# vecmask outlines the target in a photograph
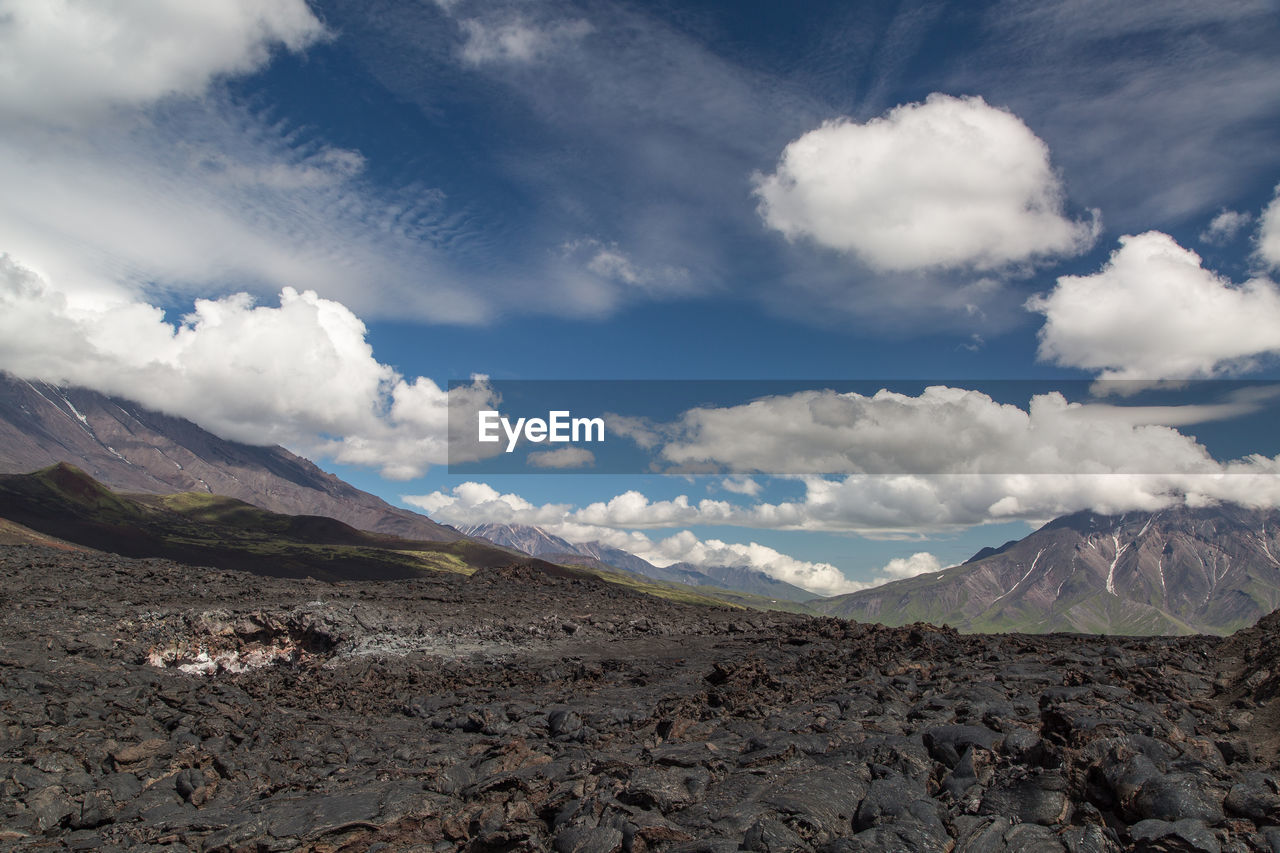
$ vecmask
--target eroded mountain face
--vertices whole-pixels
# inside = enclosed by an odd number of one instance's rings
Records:
[[[359,529],[428,541],[456,541],[461,534],[422,515],[393,506],[342,481],[282,447],[259,447],[223,440],[187,420],[172,417],[82,388],[68,388],[21,380],[0,371],[0,473],[23,474],[61,462],[71,463],[114,490],[156,493],[202,492],[236,498],[278,513],[332,517]]]
[[[1024,539],[978,555],[963,566],[835,599],[822,605],[824,612],[900,625],[918,619],[975,630],[1070,631],[1140,634],[1228,633],[1251,624],[1280,606],[1280,511],[1222,506],[1109,516],[1081,512],[1055,520]]]
[[[398,581],[326,584],[31,546],[0,548],[0,787],[0,836],[8,843],[66,843],[78,849],[136,849],[178,842],[192,849],[366,850],[381,842],[393,849],[484,850],[1011,850],[1263,849],[1280,840],[1274,663],[1280,628],[1273,616],[1233,638],[968,635],[922,625],[891,629],[834,619],[679,605],[590,580],[553,577],[528,566]]]

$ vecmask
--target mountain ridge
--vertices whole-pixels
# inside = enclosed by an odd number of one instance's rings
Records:
[[[23,474],[61,462],[70,462],[111,489],[158,494],[202,491],[236,498],[276,513],[326,516],[365,530],[404,538],[446,542],[464,538],[456,530],[358,489],[281,446],[260,447],[222,439],[191,422],[90,390],[24,380],[0,371],[0,474]]]
[[[833,615],[896,626],[918,620],[954,626],[962,630],[1155,634],[1226,633],[1251,624],[1280,604],[1280,512],[1225,505],[1208,508],[1184,508],[1107,515],[1085,511],[1056,518],[1026,537],[942,571],[814,603],[817,610]]]
[[[469,536],[478,536],[492,542],[556,562],[571,561],[575,558],[590,560],[590,565],[624,570],[656,580],[698,587],[710,587],[803,604],[820,596],[780,580],[748,566],[700,566],[685,562],[659,567],[625,550],[611,547],[597,541],[575,544],[533,525],[494,523],[460,526],[459,531]]]

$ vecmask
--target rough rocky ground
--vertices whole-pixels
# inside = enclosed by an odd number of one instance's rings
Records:
[[[654,850],[1001,851],[1280,851],[1276,694],[1280,691],[1280,617],[1231,638],[1109,638],[1057,635],[966,636],[927,626],[888,629],[828,619],[680,606],[598,583],[504,570],[426,580],[338,584],[284,580],[37,546],[0,548],[0,848],[90,850],[550,850],[595,853]]]

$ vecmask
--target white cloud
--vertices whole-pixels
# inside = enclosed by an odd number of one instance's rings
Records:
[[[717,539],[701,540],[690,531],[684,530],[663,539],[654,539],[641,532],[595,523],[600,519],[586,520],[568,504],[534,505],[513,493],[500,493],[485,483],[465,482],[447,492],[439,491],[420,496],[403,496],[402,500],[427,512],[437,520],[456,525],[464,525],[488,522],[534,524],[554,535],[579,544],[597,542],[629,552],[660,567],[683,561],[697,567],[724,566],[749,567],[777,579],[811,591],[818,595],[832,595],[856,591],[869,585],[848,580],[838,568],[829,563],[800,560],[758,543],[730,543]]]
[[[860,590],[867,585],[848,580],[838,568],[829,563],[799,560],[760,543],[729,543],[718,539],[700,540],[690,531],[686,530],[655,543],[643,553],[636,554],[656,565],[663,566],[682,561],[698,567],[726,566],[733,567],[747,566],[774,578],[824,596],[835,595]]]
[[[893,559],[868,581],[852,581],[831,563],[801,560],[756,542],[736,543],[715,539],[700,539],[687,529],[664,538],[654,538],[642,532],[593,522],[602,521],[598,513],[591,516],[593,521],[584,521],[585,514],[566,504],[534,505],[516,494],[503,494],[484,483],[466,482],[447,492],[436,492],[423,496],[404,496],[403,500],[424,510],[438,520],[458,526],[502,519],[510,523],[535,523],[548,532],[577,544],[596,542],[632,553],[659,567],[684,562],[696,567],[731,566],[752,568],[774,578],[824,596],[844,594],[941,569],[940,561],[925,551],[907,557]],[[697,508],[692,513],[689,517],[697,518]]]
[[[577,469],[585,468],[594,466],[596,460],[593,452],[585,448],[573,447],[566,447],[554,450],[532,452],[528,454],[527,461],[529,465],[539,468],[562,469],[568,468]]]
[[[1280,351],[1280,293],[1273,282],[1259,277],[1237,286],[1202,266],[1200,257],[1161,232],[1121,237],[1119,247],[1100,271],[1090,276],[1061,276],[1051,293],[1030,299],[1026,308],[1045,315],[1038,352],[1040,360],[1097,371],[1103,379],[1147,379],[1213,377],[1248,367],[1257,356]]]
[[[642,293],[653,297],[678,296],[687,293],[691,286],[690,275],[687,269],[666,264],[643,266],[615,243],[606,244],[596,239],[581,239],[565,243],[561,248],[564,259],[571,267],[578,266],[599,282],[598,287],[623,293]]]
[[[82,298],[59,291],[6,255],[0,254],[0,367],[26,378],[80,385],[133,400],[166,413],[185,417],[223,437],[256,444],[280,443],[305,452],[322,453],[340,462],[378,467],[386,477],[405,478],[420,475],[428,465],[446,462],[449,394],[422,376],[411,382],[375,359],[360,319],[342,304],[290,288],[281,291],[279,307],[259,306],[243,292],[217,300],[197,299],[193,312],[172,325],[158,308],[128,299],[104,300],[100,294]],[[483,383],[462,394],[476,406],[485,402],[489,392]]]
[[[1157,408],[1069,403],[1056,393],[1036,396],[1026,409],[998,403],[976,391],[937,386],[916,397],[882,392],[871,397],[810,391],[719,410],[695,409],[680,422],[683,433],[662,451],[673,458],[733,468],[777,471],[784,463],[793,471],[873,471],[832,478],[815,474],[791,479],[804,490],[798,499],[742,505],[708,498],[695,502],[685,495],[656,501],[635,490],[583,506],[539,505],[488,490],[480,502],[458,492],[405,498],[452,523],[498,522],[585,526],[594,530],[635,530],[724,525],[753,528],[881,534],[948,530],[994,521],[1041,520],[1084,509],[1107,513],[1219,502],[1280,507],[1280,459],[1256,455],[1229,462],[1216,461],[1194,438],[1161,423],[1197,423],[1257,410],[1249,395],[1220,404]]]
[[[923,574],[937,572],[943,568],[939,560],[929,552],[918,552],[904,558],[894,558],[881,570],[881,574],[885,577],[886,581],[897,580],[913,577]]]
[[[1252,215],[1246,212],[1224,210],[1214,217],[1205,231],[1200,234],[1200,240],[1211,245],[1224,245],[1232,241],[1238,233],[1252,221]]]
[[[403,495],[402,500],[425,511],[435,519],[458,526],[490,522],[494,523],[527,524],[545,527],[558,535],[563,535],[550,525],[563,523],[573,508],[567,504],[545,504],[540,507],[513,493],[500,493],[487,484],[468,481],[454,487],[448,492],[438,491],[425,495]]]
[[[691,408],[665,429],[659,457],[677,470],[723,470],[781,475],[869,474],[990,474],[1159,473],[1167,471],[1213,470],[1213,461],[1201,444],[1165,425],[1214,419],[1256,410],[1259,400],[1234,399],[1215,407],[1191,406],[1152,408],[1070,403],[1058,392],[1033,396],[1026,407],[1000,403],[980,391],[933,385],[915,396],[882,390],[872,395],[819,390],[764,397],[742,405]]]
[[[0,114],[11,120],[35,118],[55,123],[74,122],[80,117],[112,106],[145,104],[170,95],[200,95],[214,77],[250,72],[268,62],[273,45],[281,44],[290,50],[301,50],[324,36],[326,31],[303,0],[220,0],[210,3],[155,2],[151,0],[3,0],[0,4]]]
[[[724,490],[734,493],[753,497],[758,496],[762,489],[761,485],[755,480],[749,477],[729,477],[721,481],[720,485]]]
[[[437,190],[408,183],[400,190],[381,191],[365,178],[363,153],[327,144],[310,132],[238,105],[220,81],[265,67],[275,47],[299,51],[328,35],[303,0],[184,3],[115,0],[93,3],[52,0],[0,0],[0,247],[67,293],[104,299],[137,298],[156,291],[193,296],[244,290],[270,297],[286,286],[312,288],[368,316],[387,315],[466,323],[482,322],[495,312],[502,284],[457,273],[455,244],[467,235]]]
[[[439,192],[412,186],[388,195],[375,191],[363,178],[364,157],[357,151],[324,145],[272,127],[218,96],[167,105],[161,117],[147,112],[112,115],[92,124],[92,132],[68,133],[42,126],[0,122],[0,229],[5,250],[67,291],[142,294],[154,288],[194,296],[246,288],[263,297],[301,283],[370,317],[389,313],[444,322],[479,322],[496,310],[491,285],[456,273],[444,235],[455,231]]]
[[[1257,239],[1256,253],[1259,259],[1273,269],[1280,269],[1280,185],[1277,185],[1275,196],[1262,213]]]
[[[1094,243],[1098,222],[1072,221],[1063,215],[1063,188],[1050,165],[1048,148],[1015,114],[990,106],[980,97],[955,97],[934,93],[923,102],[903,105],[865,123],[847,120],[830,121],[788,144],[773,174],[755,176],[761,218],[789,239],[808,238],[823,246],[851,253],[879,270],[898,271],[940,268],[994,269],[1047,257],[1078,254]]]
[[[545,24],[540,24],[519,16],[490,22],[474,18],[460,20],[459,24],[466,38],[461,50],[462,60],[474,65],[489,63],[529,63],[557,53],[576,43],[592,32],[593,28],[586,20],[577,19]]]
[[[655,501],[635,491],[580,507],[564,504],[535,505],[514,494],[501,494],[483,485],[491,494],[478,501],[454,491],[402,497],[407,503],[421,508],[438,520],[457,525],[488,521],[534,524],[571,539],[570,531],[593,531],[585,537],[645,555],[634,539],[607,539],[599,530],[634,531],[717,525],[767,529],[891,535],[949,531],[986,523],[1021,520],[1035,522],[1086,509],[1105,514],[1133,511],[1151,511],[1175,505],[1198,506],[1226,502],[1255,507],[1280,507],[1280,459],[1255,456],[1193,472],[1154,474],[1118,474],[852,475],[842,478],[809,477],[802,481],[804,494],[797,500],[739,506],[715,500],[691,501],[685,496]],[[466,484],[474,491],[483,484]]]

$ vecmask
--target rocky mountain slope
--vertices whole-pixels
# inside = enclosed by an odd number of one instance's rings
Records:
[[[41,544],[98,550],[128,557],[161,557],[196,565],[246,571],[276,577],[306,577],[335,582],[414,578],[439,573],[467,574],[497,566],[533,567],[543,574],[608,582],[638,593],[710,606],[725,606],[726,601],[687,586],[658,582],[629,573],[577,565],[559,565],[478,539],[464,538],[449,542],[405,539],[357,529],[328,517],[273,513],[236,499],[202,493],[158,495],[113,492],[75,467],[62,463],[28,475],[0,475],[0,544]]]
[[[892,629],[825,618],[683,606],[590,580],[552,577],[527,567],[383,582],[327,584],[32,547],[0,548],[0,848],[85,850],[512,851],[768,851],[994,853],[1117,853],[1125,851],[1266,851],[1280,846],[1280,761],[1273,672],[1280,625],[1271,617],[1236,638],[965,635],[924,625]]]
[[[1057,519],[1022,540],[982,551],[962,566],[815,603],[824,613],[893,625],[921,620],[972,630],[1071,631],[1132,634],[1225,633],[1244,627],[1280,606],[1280,512],[1223,506],[1108,516],[1080,513]]]
[[[31,474],[0,475],[0,518],[9,530],[6,541],[24,541],[13,535],[15,528],[68,543],[132,557],[165,557],[190,563],[285,577],[307,577],[335,581],[408,578],[441,571],[466,573],[482,567],[511,564],[519,555],[488,543],[466,539],[449,542],[404,539],[357,529],[329,517],[273,513],[236,499],[199,492],[164,495],[113,492],[74,466],[61,463]]]
[[[61,462],[72,463],[112,489],[159,494],[200,491],[237,498],[274,512],[331,517],[357,528],[412,539],[455,541],[462,535],[418,513],[395,507],[350,485],[282,447],[259,447],[223,440],[188,421],[154,412],[132,403],[79,388],[62,388],[38,382],[27,382],[0,371],[0,473],[25,473]]]
[[[657,580],[697,587],[713,587],[765,598],[794,602],[805,602],[815,598],[813,593],[782,581],[747,566],[698,566],[683,562],[660,567],[624,550],[593,542],[575,544],[533,525],[486,523],[460,527],[460,532],[557,563],[581,563],[603,568],[616,568]]]

